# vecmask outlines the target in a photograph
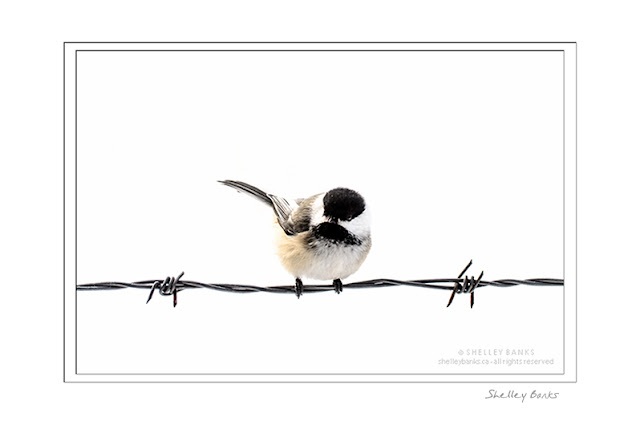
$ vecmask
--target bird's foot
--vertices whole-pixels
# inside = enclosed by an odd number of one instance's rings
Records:
[[[303,292],[303,284],[300,278],[296,278],[295,285],[295,293],[298,299],[299,299]]]
[[[340,294],[343,290],[343,285],[341,279],[334,279],[333,282],[334,291],[338,294]]]

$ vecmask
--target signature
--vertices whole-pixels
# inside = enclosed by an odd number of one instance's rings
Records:
[[[485,399],[512,399],[521,400],[523,404],[527,399],[534,400],[552,400],[558,398],[560,392],[540,392],[536,390],[529,392],[518,392],[514,390],[503,392],[493,389],[488,390],[489,394]]]

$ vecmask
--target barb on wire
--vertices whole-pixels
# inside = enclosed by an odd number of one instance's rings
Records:
[[[177,304],[177,284],[180,279],[184,274],[183,271],[177,278],[167,277],[161,284],[160,281],[155,281],[152,286],[149,296],[146,303],[148,303],[151,299],[155,289],[157,288],[160,294],[166,296],[173,295],[173,306],[175,307]]]
[[[470,293],[470,308],[473,308],[475,295],[474,291],[477,288],[484,273],[483,270],[476,281],[473,276],[469,280],[469,278],[465,276],[462,285],[458,282],[455,282],[452,291],[447,307],[449,307],[453,300],[456,293]],[[459,275],[458,280],[462,277],[471,265],[472,261],[471,260]]]
[[[521,280],[513,279],[504,279],[492,281],[483,281],[484,270],[477,278],[465,276],[466,272],[472,264],[471,260],[457,278],[410,280],[406,281],[384,278],[343,284],[343,289],[357,289],[399,286],[410,286],[444,290],[452,290],[447,306],[450,306],[456,294],[461,293],[470,293],[470,305],[472,309],[475,301],[475,292],[477,288],[486,286],[505,287],[520,285],[541,286],[560,286],[564,284],[563,279],[541,278]],[[177,306],[177,293],[183,290],[203,288],[207,289],[239,293],[267,292],[272,293],[296,293],[295,286],[284,285],[263,287],[259,286],[236,284],[209,284],[185,280],[180,280],[184,273],[183,271],[177,278],[167,277],[163,280],[148,280],[131,283],[109,282],[77,285],[76,289],[82,291],[105,290],[114,290],[128,288],[134,288],[151,290],[146,303],[150,301],[156,288],[162,296],[173,296],[173,306]],[[322,292],[335,290],[334,285],[304,285],[305,292]]]

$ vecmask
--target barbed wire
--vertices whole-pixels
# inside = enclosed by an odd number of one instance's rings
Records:
[[[475,302],[475,292],[477,288],[489,286],[506,287],[519,285],[540,286],[560,286],[564,284],[563,279],[545,278],[538,278],[521,280],[513,279],[503,279],[492,281],[481,280],[485,271],[481,272],[478,278],[463,276],[472,264],[471,260],[457,278],[450,278],[411,280],[407,281],[387,278],[382,278],[343,284],[342,289],[359,289],[398,286],[410,286],[444,290],[451,290],[451,295],[446,307],[450,306],[456,294],[463,293],[470,293],[470,305],[472,309]],[[147,280],[130,283],[118,282],[107,282],[77,285],[76,289],[80,291],[115,290],[129,288],[146,289],[150,291],[147,301],[148,304],[156,290],[163,296],[173,296],[173,306],[177,306],[177,296],[178,292],[189,289],[208,289],[228,292],[245,293],[265,292],[272,293],[289,293],[296,294],[295,286],[284,285],[270,286],[260,286],[240,284],[210,284],[180,279],[185,274],[183,272],[177,277],[167,277],[163,280]],[[334,285],[308,285],[304,284],[304,293],[311,293],[331,291],[335,290]]]

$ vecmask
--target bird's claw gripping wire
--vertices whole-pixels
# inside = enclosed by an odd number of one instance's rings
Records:
[[[166,296],[173,295],[173,306],[176,307],[177,303],[177,293],[179,290],[177,287],[177,283],[184,274],[182,271],[177,278],[171,277],[166,277],[162,283],[159,281],[155,281],[152,286],[147,302],[148,303],[151,299],[153,295],[155,289],[157,289],[161,295]]]
[[[482,271],[479,276],[477,280],[472,276],[470,279],[466,275],[461,285],[459,281],[455,282],[451,295],[448,302],[447,307],[450,306],[454,298],[457,293],[470,293],[470,306],[472,309],[475,301],[475,296],[474,291],[478,286],[482,277],[484,272]],[[471,260],[468,264],[459,275],[457,279],[461,279],[462,277],[471,265],[472,261]]]
[[[303,284],[300,278],[296,278],[295,282],[295,286],[294,291],[298,299],[299,299],[303,292]]]
[[[343,284],[341,280],[342,279],[335,279],[333,282],[334,291],[338,294],[342,293],[343,289]]]

